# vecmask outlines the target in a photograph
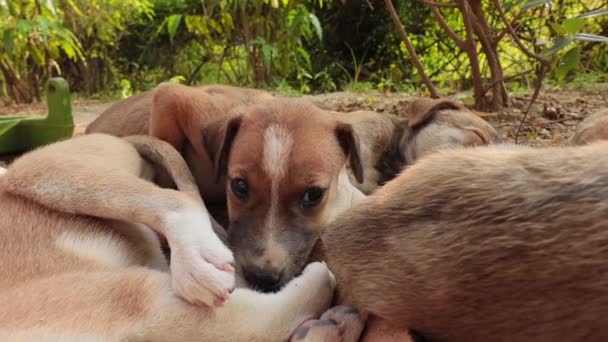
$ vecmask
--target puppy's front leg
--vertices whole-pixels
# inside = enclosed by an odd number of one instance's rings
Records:
[[[139,178],[145,163],[132,145],[118,138],[105,135],[88,135],[53,144],[28,154],[13,163],[6,174],[7,192],[27,198],[49,208],[65,212],[136,223],[142,223],[165,236],[172,250],[171,267],[173,286],[178,295],[192,303],[203,303],[209,305],[220,305],[227,299],[235,281],[232,254],[213,231],[209,215],[199,197],[173,190],[160,188],[151,183]]]

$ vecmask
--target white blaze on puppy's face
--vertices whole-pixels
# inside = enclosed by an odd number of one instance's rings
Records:
[[[267,239],[267,245],[260,262],[266,264],[261,267],[266,266],[278,257],[287,255],[287,253],[281,245],[275,241],[273,234],[274,230],[280,223],[278,219],[279,205],[279,185],[286,175],[293,144],[293,138],[287,129],[277,124],[270,124],[266,129],[264,133],[263,158],[263,168],[271,182],[270,201],[270,205],[265,220],[265,226],[269,235]]]

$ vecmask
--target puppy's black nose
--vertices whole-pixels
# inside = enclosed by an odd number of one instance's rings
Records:
[[[264,292],[277,292],[280,288],[281,270],[274,268],[262,268],[255,266],[251,266],[243,268],[243,275],[248,284],[255,289]]]

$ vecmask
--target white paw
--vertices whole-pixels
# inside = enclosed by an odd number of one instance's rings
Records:
[[[317,279],[321,281],[326,281],[333,292],[336,285],[336,281],[335,277],[324,262],[312,262],[306,266],[302,273],[302,277],[311,277]]]
[[[171,214],[167,221],[169,225],[167,239],[171,248],[171,268],[173,288],[177,295],[191,303],[199,305],[203,304],[209,306],[222,306],[228,298],[235,285],[234,257],[230,250],[226,247],[212,230],[209,218],[202,210],[191,211]]]

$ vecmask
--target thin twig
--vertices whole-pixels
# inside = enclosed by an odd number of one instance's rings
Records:
[[[515,143],[518,143],[519,136],[524,123],[530,111],[532,106],[538,98],[542,85],[546,70],[547,64],[541,64],[537,80],[537,83],[535,87],[534,93],[526,110],[521,120],[518,128],[515,135]]]
[[[491,90],[494,85],[500,82],[507,82],[511,80],[524,75],[534,70],[530,70],[525,70],[516,74],[505,77],[504,76],[501,78],[495,81],[484,89],[484,94]]]
[[[440,3],[428,0],[419,0],[423,3],[430,6],[444,8],[457,8],[459,4],[455,3]]]
[[[559,119],[546,121],[542,123],[549,125],[557,123],[561,123],[567,121],[578,120],[582,119],[578,116],[574,115],[570,115],[570,116]],[[505,124],[500,124],[495,126],[495,128],[502,128],[506,127],[517,126],[521,124],[519,123],[503,123]],[[570,124],[573,125],[577,125],[575,124]]]
[[[428,4],[420,0],[422,2],[428,5],[431,11],[435,17],[441,27],[446,33],[455,43],[458,47],[462,49],[466,49],[466,45],[465,41],[456,34],[450,27],[447,23],[445,19],[437,7]]]
[[[514,42],[524,54],[531,58],[538,60],[541,64],[549,64],[550,61],[543,57],[537,54],[532,52],[526,48],[520,40],[517,34],[513,28],[511,24],[507,19],[504,12],[499,0],[492,0],[495,6],[501,19],[504,23],[509,33],[512,37]]]
[[[385,0],[385,3],[390,16],[396,27],[399,34],[400,34],[401,38],[405,44],[412,61],[423,81],[429,91],[432,98],[438,98],[439,96],[437,91],[434,86],[432,82],[427,75],[421,62],[420,61],[404,27],[392,3],[392,0]]]

